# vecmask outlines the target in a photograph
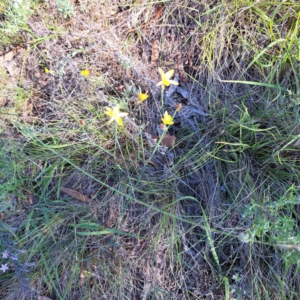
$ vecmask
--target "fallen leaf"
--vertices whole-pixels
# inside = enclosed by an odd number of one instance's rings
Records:
[[[21,53],[25,50],[24,49],[20,47],[17,47],[15,48],[1,56],[0,57],[0,63],[6,70],[9,74],[12,79],[10,80],[15,81],[16,81],[18,76],[21,72],[21,67],[13,58],[20,53]]]
[[[169,147],[173,146],[176,140],[176,137],[169,134],[167,134],[163,137],[162,141],[162,145]]]
[[[151,64],[153,64],[158,61],[159,57],[159,49],[158,44],[159,46],[159,41],[157,40],[152,40],[151,45],[152,43],[152,49],[151,60]]]
[[[6,62],[11,60],[12,58],[18,54],[23,52],[24,50],[24,49],[20,47],[17,47],[13,49],[4,54],[5,55],[0,56],[0,63]]]
[[[185,98],[185,99],[189,99],[190,97],[190,95],[191,91],[182,87],[178,87],[177,90],[178,93],[182,95],[181,96]]]
[[[10,76],[10,77],[14,77],[20,74],[21,69],[17,64],[15,60],[12,60],[8,61],[4,61],[2,64],[2,66],[6,69]]]
[[[176,137],[169,134],[166,134],[163,138],[161,142],[161,145],[164,146],[169,147],[173,146],[176,140]],[[158,136],[152,136],[152,138],[158,141],[161,138]]]
[[[61,187],[61,191],[74,198],[80,201],[86,202],[90,202],[91,199],[87,196],[86,196],[79,192],[69,188],[63,187]]]
[[[33,204],[33,196],[31,192],[30,191],[27,195],[30,206],[31,205]]]
[[[157,19],[162,15],[163,9],[163,5],[158,5],[154,13],[153,20]]]

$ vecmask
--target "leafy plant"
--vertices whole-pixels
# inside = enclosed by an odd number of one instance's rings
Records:
[[[64,18],[71,18],[74,14],[74,10],[72,4],[67,0],[56,0],[58,5],[58,10],[63,14]]]
[[[31,7],[34,3],[30,0],[29,1],[23,0],[16,1],[12,1],[6,2],[4,9],[5,19],[0,28],[0,32],[2,37],[5,44],[10,44],[11,40],[23,29],[27,29],[27,22],[28,18],[32,15],[33,11]]]

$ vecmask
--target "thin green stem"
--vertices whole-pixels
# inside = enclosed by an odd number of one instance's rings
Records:
[[[152,158],[153,156],[156,152],[159,146],[167,132],[169,127],[166,127],[165,125],[163,133],[161,134],[160,138],[157,143],[151,155],[147,161],[146,164],[147,165]],[[172,117],[173,120],[178,110],[176,109]]]
[[[164,86],[162,86],[161,91],[161,102],[162,116],[164,112]]]
[[[168,130],[168,127],[165,127],[163,132],[160,137],[160,138],[157,143],[152,153],[149,158],[146,162],[145,165],[147,165],[149,163],[156,152],[160,144]]]
[[[116,160],[116,151],[118,143],[118,138],[116,137],[118,137],[117,133],[117,129],[118,125],[116,121],[115,123],[115,140],[114,153],[114,157]]]

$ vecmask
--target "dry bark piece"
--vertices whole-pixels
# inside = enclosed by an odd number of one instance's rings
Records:
[[[61,191],[74,198],[80,201],[86,202],[90,202],[91,199],[87,196],[86,196],[79,192],[69,188],[63,187],[61,187]]]
[[[157,40],[152,40],[152,51],[151,60],[151,64],[155,64],[158,61],[159,57],[159,41]]]

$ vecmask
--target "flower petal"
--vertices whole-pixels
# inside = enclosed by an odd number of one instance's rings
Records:
[[[168,81],[165,77],[163,80],[163,85],[166,86],[170,86],[170,84],[169,79]]]
[[[108,121],[107,125],[111,124],[114,120],[114,118],[112,118]]]
[[[9,254],[7,250],[2,253],[2,257],[3,259],[7,259],[9,256]]]
[[[110,108],[109,107],[105,107],[107,111],[103,112],[106,114],[111,117],[113,116],[113,110]]]
[[[122,126],[123,125],[123,121],[122,121],[121,117],[117,117],[116,122],[117,120],[118,125]]]
[[[128,115],[128,113],[121,112],[119,113],[118,114],[119,117],[124,117]]]
[[[139,93],[138,96],[138,100],[139,98],[138,103],[140,103],[146,100],[149,96],[148,94]]]
[[[179,85],[179,83],[173,80],[168,80],[169,83],[175,85]]]
[[[44,72],[47,74],[50,73],[48,74],[53,74],[53,71],[48,69],[49,68],[44,68]]]
[[[156,86],[160,86],[164,83],[161,81],[157,83]]]
[[[161,77],[162,79],[165,75],[165,74],[163,70],[159,67],[158,70]]]
[[[122,112],[120,112],[120,105],[118,104],[112,109],[106,106],[106,110],[108,111],[104,111],[104,114],[108,115],[110,118],[108,124],[113,123],[111,122],[115,121],[120,125],[124,124],[121,118],[122,117],[124,117],[128,115],[128,113]]]
[[[9,269],[9,268],[7,264],[2,264],[0,270],[2,270],[3,273],[7,272],[5,271]]]
[[[165,125],[170,125],[174,124],[173,119],[174,118],[170,115],[169,115],[167,111],[164,113],[164,118],[163,116],[162,120]]]
[[[81,74],[84,76],[89,76],[89,70],[85,69],[81,71]]]
[[[174,74],[174,70],[172,70],[174,69],[170,70],[164,74],[165,77],[168,81]]]
[[[120,105],[118,103],[113,110],[114,112],[114,113],[118,114],[120,109]]]

